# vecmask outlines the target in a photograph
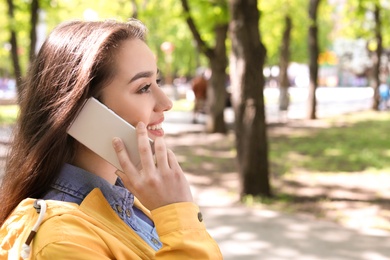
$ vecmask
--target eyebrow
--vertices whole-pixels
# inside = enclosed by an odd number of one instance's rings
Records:
[[[152,71],[143,71],[145,72],[141,72],[137,73],[134,77],[133,76],[129,82],[130,83],[131,83],[141,78],[147,78],[153,76],[154,72]],[[161,70],[157,69],[157,75],[159,75],[160,71]]]

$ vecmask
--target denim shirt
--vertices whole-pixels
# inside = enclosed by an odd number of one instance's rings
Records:
[[[58,177],[51,186],[51,190],[42,198],[46,200],[54,200],[77,203],[79,206],[86,196],[95,188],[99,188],[110,205],[111,207],[126,224],[130,227],[146,242],[156,251],[160,249],[162,245],[160,241],[153,223],[143,212],[134,206],[134,195],[125,188],[120,178],[118,178],[115,185],[112,185],[102,178],[70,164],[65,164],[61,170]]]

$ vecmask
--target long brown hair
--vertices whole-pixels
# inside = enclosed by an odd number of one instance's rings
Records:
[[[116,51],[122,41],[136,38],[145,41],[146,29],[141,22],[134,20],[124,23],[109,20],[96,22],[74,21],[63,23],[55,28],[42,46],[34,62],[30,67],[25,85],[21,94],[20,111],[7,161],[3,180],[0,191],[1,210],[0,215],[0,226],[14,209],[24,198],[38,198],[43,196],[58,174],[63,164],[71,161],[74,154],[75,140],[67,135],[67,128],[81,108],[86,98],[98,95],[102,88],[110,82],[115,74],[115,57]]]

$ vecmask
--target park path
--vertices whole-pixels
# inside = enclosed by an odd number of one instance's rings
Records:
[[[196,201],[200,207],[207,227],[212,237],[218,242],[225,260],[332,260],[390,260],[390,233],[377,230],[359,230],[345,227],[329,221],[316,219],[312,216],[304,215],[288,214],[265,208],[248,207],[238,203],[238,197],[233,194],[230,188],[235,185],[238,187],[238,176],[230,175],[226,176],[229,188],[218,186],[199,185],[200,177],[187,174]],[[202,175],[203,181],[207,183],[207,179]]]

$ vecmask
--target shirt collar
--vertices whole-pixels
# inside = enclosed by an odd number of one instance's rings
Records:
[[[64,164],[60,172],[58,177],[52,185],[53,188],[59,190],[64,193],[74,196],[78,198],[82,201],[94,188],[99,188],[108,202],[113,207],[117,205],[121,205],[127,208],[132,208],[134,201],[134,195],[127,190],[124,186],[122,181],[118,176],[115,186],[111,184],[104,179],[98,176],[73,165],[69,164]]]

